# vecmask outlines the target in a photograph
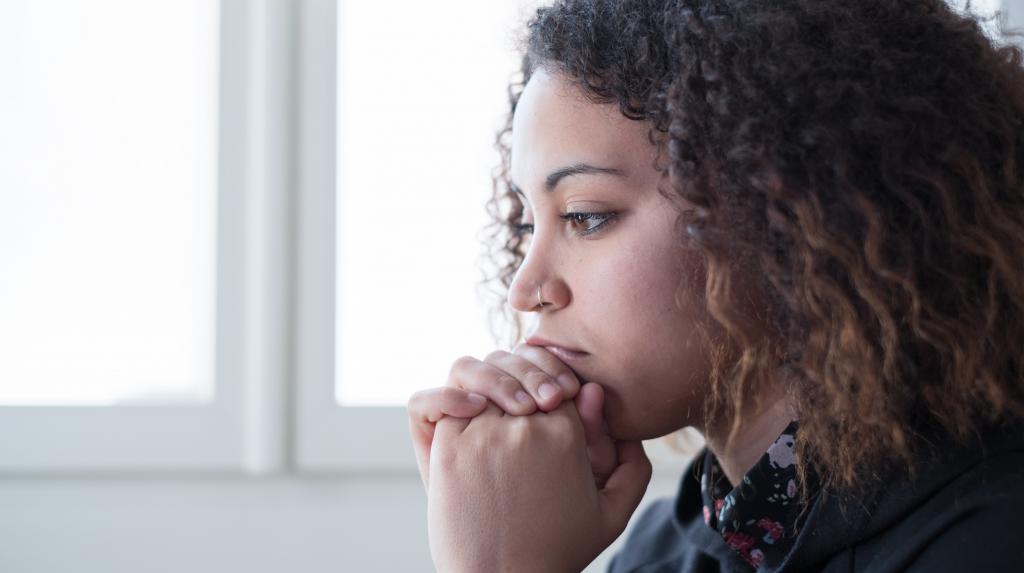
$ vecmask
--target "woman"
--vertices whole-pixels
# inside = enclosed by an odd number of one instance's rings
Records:
[[[432,555],[440,571],[579,571],[621,534],[649,482],[650,466],[639,442],[692,425],[705,437],[706,446],[684,474],[676,500],[655,503],[639,516],[612,571],[904,571],[1014,570],[1024,562],[1016,516],[1024,509],[1024,141],[1024,75],[1019,48],[995,45],[974,21],[937,0],[563,0],[540,10],[529,24],[522,83],[513,89],[511,122],[499,140],[505,159],[490,207],[498,225],[494,240],[510,307],[533,318],[528,334],[512,351],[456,360],[446,387],[414,394],[409,403],[411,429],[425,486]]]

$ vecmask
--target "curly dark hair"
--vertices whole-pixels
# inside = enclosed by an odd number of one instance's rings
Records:
[[[563,0],[537,11],[528,24],[521,78],[510,87],[511,112],[531,74],[539,65],[578,84],[594,102],[615,103],[626,117],[650,123],[652,138],[662,150],[672,191],[700,208],[678,227],[706,264],[705,298],[710,312],[742,349],[738,359],[717,375],[706,416],[730,415],[735,433],[744,414],[743,394],[755,394],[769,372],[785,371],[800,423],[796,465],[802,482],[808,463],[816,469],[822,487],[856,490],[898,468],[912,470],[926,427],[962,444],[979,435],[981,428],[1024,418],[1024,73],[1020,48],[988,33],[978,17],[934,0]],[[525,254],[514,228],[524,208],[508,182],[508,124],[497,140],[502,159],[488,209],[492,217],[489,258],[499,271],[489,279],[505,294]],[[762,320],[771,335],[751,341],[733,284],[757,276],[769,307]],[[512,342],[519,340],[521,327],[513,316]]]

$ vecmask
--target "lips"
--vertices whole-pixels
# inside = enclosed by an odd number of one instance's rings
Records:
[[[588,353],[576,348],[537,336],[530,336],[525,343],[535,346],[541,346],[545,348],[553,354],[564,360],[578,360],[590,355]]]
[[[544,346],[548,351],[557,356],[564,361],[569,362],[581,359],[589,356],[587,353],[569,350],[556,346]]]

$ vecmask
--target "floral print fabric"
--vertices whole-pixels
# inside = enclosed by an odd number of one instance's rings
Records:
[[[753,468],[744,475],[740,484],[733,488],[709,448],[702,463],[701,492],[704,503],[703,511],[705,524],[720,533],[727,544],[733,549],[755,570],[767,561],[778,564],[788,551],[796,535],[797,517],[799,513],[793,448],[797,431],[797,420],[790,423]]]

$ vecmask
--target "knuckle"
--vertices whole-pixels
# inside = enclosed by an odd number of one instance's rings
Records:
[[[425,397],[425,401],[434,400],[441,403],[448,402],[461,398],[464,394],[464,392],[457,388],[449,386],[438,388],[439,389]]]
[[[462,382],[470,377],[470,374],[475,371],[481,362],[472,356],[462,356],[454,361],[449,371],[445,386],[448,387],[462,387]]]
[[[485,357],[484,362],[490,363],[503,358],[510,353],[506,351],[502,350],[496,350],[491,352]]]
[[[535,388],[546,382],[550,383],[554,383],[554,379],[544,371],[538,369],[534,369],[527,372],[524,376],[524,382],[528,383],[530,386]]]
[[[468,368],[478,361],[474,357],[466,355],[468,356],[462,356],[458,358],[453,362],[449,372],[450,376],[462,371]]]
[[[449,392],[455,390],[447,387],[439,387],[437,388],[422,389],[413,393],[408,400],[407,407],[413,411],[421,411],[427,409],[427,406],[447,396]]]
[[[513,392],[521,388],[520,381],[510,375],[503,374],[497,376],[494,380],[494,384],[500,387],[500,389],[510,392]]]
[[[514,417],[508,421],[506,431],[502,433],[506,442],[513,445],[522,445],[528,440],[531,430],[531,426],[529,417]]]
[[[453,388],[445,387],[441,387],[422,390],[415,392],[410,398],[407,404],[407,412],[410,417],[415,420],[419,420],[428,419],[432,422],[437,416],[437,412],[444,410],[444,404],[457,390]]]
[[[576,438],[576,434],[580,431],[577,424],[574,424],[570,418],[562,415],[555,414],[548,416],[549,425],[552,431],[558,436],[563,439],[569,444]]]
[[[406,405],[407,410],[413,411],[417,409],[423,400],[423,391],[417,391],[412,394],[409,398]]]

